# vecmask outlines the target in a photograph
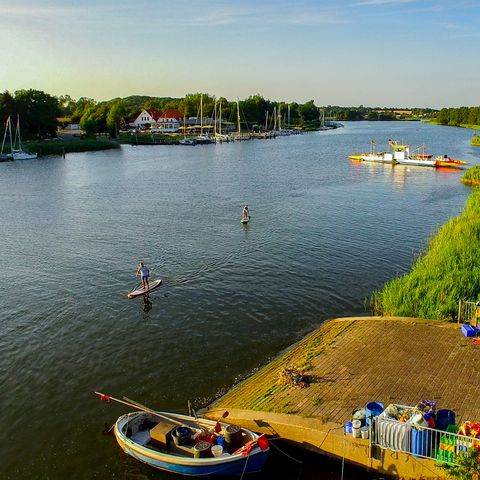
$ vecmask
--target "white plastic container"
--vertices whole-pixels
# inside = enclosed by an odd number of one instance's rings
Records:
[[[361,428],[361,438],[364,439],[368,439],[369,437],[369,427],[366,426]]]
[[[362,437],[361,436],[361,421],[359,420],[353,420],[352,423],[352,433],[353,437],[358,438]]]
[[[211,450],[212,453],[214,457],[221,457],[223,453],[223,447],[220,445],[212,445]]]

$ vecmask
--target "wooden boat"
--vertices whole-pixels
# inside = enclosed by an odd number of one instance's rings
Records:
[[[126,402],[95,392],[104,400],[112,400],[129,405],[142,411],[133,412],[119,417],[114,426],[114,433],[119,446],[130,456],[154,468],[182,475],[199,477],[241,475],[245,473],[253,473],[261,470],[267,458],[269,447],[266,437],[234,425],[180,414],[153,411],[130,400]]]

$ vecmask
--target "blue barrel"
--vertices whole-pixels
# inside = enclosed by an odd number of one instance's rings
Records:
[[[411,433],[411,452],[414,456],[418,456],[429,457],[431,452],[431,430],[420,428],[412,428]]]
[[[352,423],[351,421],[347,421],[345,424],[345,433],[351,434],[352,432]]]
[[[444,409],[437,411],[435,424],[437,429],[444,431],[446,431],[448,425],[455,425],[455,412],[451,410],[445,409]]]
[[[374,417],[379,415],[379,414],[383,412],[384,408],[383,404],[380,402],[371,402],[366,405],[365,409],[366,425],[370,425],[372,416]]]

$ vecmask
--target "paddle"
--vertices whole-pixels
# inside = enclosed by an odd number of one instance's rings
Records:
[[[164,415],[160,412],[153,410],[148,407],[133,401],[124,401],[111,396],[109,396],[100,392],[95,391],[94,393],[99,396],[102,401],[110,402],[112,400],[148,413],[151,413],[161,418],[170,423],[181,426],[188,426],[181,422]]]

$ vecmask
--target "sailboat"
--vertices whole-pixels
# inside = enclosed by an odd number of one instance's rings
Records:
[[[39,156],[35,153],[30,153],[23,150],[21,141],[20,128],[20,124],[19,115],[17,115],[17,122],[12,151],[13,160],[28,160],[35,159]],[[18,145],[16,144],[18,140]]]
[[[186,138],[186,117],[184,113],[183,124],[183,139],[179,140],[179,144],[182,145],[188,145],[195,146],[197,143],[198,142],[194,139],[190,138]]]
[[[13,160],[12,152],[13,148],[11,121],[10,116],[9,116],[6,121],[4,134],[1,148],[0,153],[0,161],[8,161]],[[7,134],[9,135],[10,143],[10,153],[6,154],[2,153],[4,152],[5,142],[7,138]]]
[[[197,136],[196,139],[197,144],[208,144],[212,143],[212,139],[207,135],[203,133],[203,93],[200,98],[200,135]]]
[[[215,106],[215,118],[214,137],[216,141],[221,143],[226,142],[230,142],[231,140],[230,136],[222,133],[222,107],[221,98],[220,100],[218,110],[218,123],[219,127],[217,132],[217,115],[216,113],[217,111]]]

